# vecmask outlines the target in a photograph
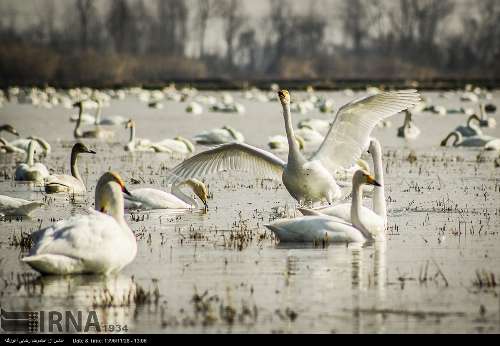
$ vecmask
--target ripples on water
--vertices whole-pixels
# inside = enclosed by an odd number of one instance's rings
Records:
[[[82,155],[79,164],[89,193],[84,197],[46,196],[39,187],[13,182],[14,167],[23,157],[0,157],[0,193],[28,199],[45,200],[47,205],[30,220],[7,219],[0,223],[0,303],[6,310],[96,310],[101,323],[126,325],[131,332],[500,332],[500,301],[496,284],[500,259],[499,216],[500,182],[492,161],[494,154],[488,153],[478,159],[479,150],[438,148],[439,141],[467,117],[460,115],[439,116],[425,114],[413,118],[423,132],[419,139],[408,143],[396,137],[397,128],[402,122],[401,114],[392,118],[393,127],[374,130],[384,146],[385,185],[389,216],[386,241],[363,246],[340,244],[324,246],[278,244],[263,225],[277,218],[297,215],[294,202],[279,182],[257,180],[242,173],[225,173],[206,178],[213,199],[209,200],[209,211],[176,212],[158,211],[128,213],[127,220],[137,237],[139,248],[137,258],[117,276],[40,277],[19,260],[28,250],[17,245],[21,235],[92,207],[95,183],[102,172],[112,169],[121,173],[131,189],[143,186],[166,187],[166,170],[183,159],[165,154],[129,154],[122,151],[129,134],[120,127],[116,127],[119,143],[109,144],[87,141],[99,154],[90,158]],[[284,132],[278,104],[243,101],[248,111],[245,115],[220,114],[186,115],[183,104],[167,102],[163,110],[151,110],[133,99],[114,102],[105,112],[135,115],[138,136],[157,139],[180,135],[191,137],[205,129],[230,125],[243,132],[248,143],[266,148],[267,137]],[[23,135],[36,134],[48,138],[54,152],[43,161],[51,170],[67,173],[73,123],[67,121],[71,112],[62,109],[44,110],[24,105],[8,104],[0,110],[1,123],[12,123]],[[295,122],[308,117],[327,118],[322,114],[295,115]],[[500,137],[499,129],[487,129],[486,133]],[[413,150],[418,158],[414,163],[407,159]],[[342,95],[333,94],[340,103],[347,101]],[[132,186],[132,177],[141,183]]]

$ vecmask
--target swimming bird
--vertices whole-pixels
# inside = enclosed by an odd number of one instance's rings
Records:
[[[269,225],[264,225],[276,235],[281,242],[316,242],[320,241],[337,242],[363,242],[374,238],[360,217],[361,209],[362,187],[364,184],[381,186],[376,180],[366,172],[359,170],[354,173],[352,182],[353,188],[353,199],[350,210],[352,223],[346,221],[340,218],[325,215],[307,216],[291,219],[279,220]]]
[[[189,154],[194,152],[195,148],[193,144],[188,139],[178,136],[172,139],[165,139],[157,142],[152,143],[151,146],[157,151],[173,152],[183,154]]]
[[[109,130],[102,129],[98,123],[99,119],[96,117],[94,124],[96,129],[87,131],[83,131],[80,129],[81,123],[81,117],[83,113],[83,102],[79,101],[74,104],[74,107],[79,107],[79,117],[76,124],[74,131],[74,137],[78,139],[81,138],[93,138],[105,140],[108,140],[114,137],[114,132]]]
[[[34,244],[28,256],[21,259],[42,274],[54,274],[58,275],[75,274],[108,274],[119,271],[135,258],[137,251],[137,243],[133,233],[125,222],[123,192],[128,193],[123,181],[117,173],[107,172],[101,176],[97,184],[95,195],[95,210],[88,215],[78,215],[58,222],[46,228],[37,231],[32,234]]]
[[[93,122],[97,125],[123,125],[127,123],[128,119],[120,115],[102,116],[102,101],[97,97],[93,99],[96,101],[97,105],[96,113],[95,118],[95,122]]]
[[[133,152],[136,151],[148,151],[152,152],[156,150],[151,146],[152,142],[148,139],[138,138],[137,139],[135,135],[136,129],[135,121],[131,119],[126,123],[125,129],[130,129],[130,134],[129,141],[124,148],[127,151]]]
[[[171,186],[171,193],[153,188],[141,188],[130,191],[130,195],[124,195],[126,209],[189,209],[196,208],[197,204],[195,200],[181,191],[180,187],[185,186],[189,186],[192,190],[204,204],[205,208],[208,208],[207,204],[208,192],[204,183],[196,179],[188,179],[180,183]]]
[[[29,216],[34,211],[44,205],[44,203],[35,201],[30,201],[19,198],[12,197],[4,195],[0,195],[0,216]]]
[[[19,137],[19,134],[16,129],[12,126],[8,124],[5,124],[0,126],[0,134],[3,131],[10,133],[18,137]]]
[[[463,137],[461,133],[457,131],[452,131],[446,138],[441,141],[441,146],[447,146],[450,138],[453,137],[454,141],[452,142],[452,146],[457,147],[481,147],[486,150],[500,150],[500,139],[495,137],[484,135],[478,135],[466,137]]]
[[[379,142],[376,138],[371,138],[370,145],[368,150],[372,156],[374,167],[375,180],[382,186],[375,186],[372,199],[373,210],[362,205],[362,196],[353,196],[353,204],[356,197],[361,205],[358,215],[362,223],[369,232],[373,235],[377,235],[384,232],[387,222],[386,202],[385,200],[383,171],[382,160],[382,150]],[[314,210],[302,208],[299,209],[303,215],[325,215],[337,217],[352,223],[351,214],[352,203],[344,203],[333,206]]]
[[[35,149],[35,142],[36,141],[32,140],[29,145],[27,157],[25,162],[18,165],[15,172],[15,180],[20,181],[26,181],[43,182],[44,178],[48,177],[49,173],[45,165],[39,162],[35,163],[34,161]]]
[[[241,143],[244,142],[244,136],[239,132],[229,126],[223,126],[222,128],[214,129],[207,131],[201,133],[195,136],[195,141],[200,144],[221,144],[237,142]]]
[[[408,139],[416,139],[420,134],[420,129],[413,123],[412,119],[412,115],[410,111],[406,110],[405,113],[405,117],[403,126],[398,128],[398,132],[397,136],[400,137]]]
[[[483,135],[483,133],[479,127],[481,119],[475,114],[473,114],[468,118],[466,126],[461,125],[456,128],[455,131],[459,132],[463,137],[466,137],[478,135]],[[477,121],[477,125],[476,125],[472,122]]]
[[[48,193],[52,193],[65,192],[73,194],[84,194],[86,190],[83,180],[79,172],[77,164],[78,155],[81,153],[97,154],[95,151],[90,149],[82,143],[78,142],[72,148],[70,160],[70,167],[71,175],[63,174],[49,175],[45,180],[45,191]]]
[[[420,97],[416,90],[409,90],[385,92],[353,101],[341,107],[338,111],[329,131],[319,149],[308,160],[301,154],[293,132],[290,108],[290,96],[287,90],[282,90],[278,94],[282,106],[286,132],[289,146],[288,163],[269,152],[243,143],[229,143],[200,153],[186,160],[173,168],[172,174],[185,178],[204,176],[208,174],[229,170],[251,171],[257,174],[259,178],[281,178],[287,190],[299,203],[309,202],[318,202],[325,200],[330,203],[342,197],[342,192],[334,177],[336,173],[342,169],[351,167],[368,145],[370,133],[379,121],[408,108],[419,102]]]

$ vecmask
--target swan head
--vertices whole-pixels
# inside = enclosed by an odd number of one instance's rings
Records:
[[[131,119],[129,119],[126,123],[125,128],[127,129],[135,127],[135,122]]]
[[[2,130],[10,133],[16,136],[18,136],[20,135],[14,127],[8,124],[1,126],[1,128]]]
[[[282,105],[289,105],[290,103],[290,95],[288,91],[286,90],[281,90],[278,92],[278,96]]]
[[[72,149],[72,153],[85,153],[96,154],[96,152],[95,151],[90,149],[82,143],[80,142],[76,142],[78,143],[75,143]]]
[[[73,107],[76,108],[83,108],[83,101],[79,100],[81,101],[78,101],[74,103],[73,102]]]
[[[365,171],[361,169],[355,172],[353,176],[353,185],[359,184],[360,185],[371,185],[381,187],[382,185],[378,182],[375,179],[375,178],[366,171]]]
[[[208,210],[207,198],[208,200],[208,191],[206,185],[201,181],[197,179],[193,178],[189,179],[187,179],[184,183],[191,187],[193,191],[203,203],[206,209],[207,208]]]
[[[126,189],[125,184],[121,177],[116,172],[105,172],[100,178],[97,184],[95,195],[95,209],[99,211],[110,215],[118,220],[123,219],[124,209],[123,193],[131,196],[130,192]]]
[[[367,153],[374,155],[373,154],[378,152],[379,153],[382,151],[381,148],[380,142],[375,138],[371,137],[370,142]]]

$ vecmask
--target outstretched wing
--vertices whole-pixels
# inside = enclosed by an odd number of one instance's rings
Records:
[[[273,154],[255,147],[242,143],[228,143],[200,153],[184,161],[175,167],[170,171],[171,175],[169,181],[181,178],[192,178],[203,177],[210,174],[223,171],[236,170],[256,173],[257,177],[264,178],[279,179],[281,177],[285,162]]]
[[[330,129],[323,142],[311,159],[319,159],[332,173],[336,171],[341,167],[347,168],[353,165],[356,160],[359,159],[362,153],[368,147],[370,134],[379,121],[412,107],[420,101],[420,96],[416,90],[403,90],[386,92],[362,98],[351,102],[341,107],[338,111],[335,119],[330,128]]]

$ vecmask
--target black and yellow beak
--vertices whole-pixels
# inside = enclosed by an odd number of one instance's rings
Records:
[[[132,196],[130,192],[129,192],[125,186],[122,186],[122,192],[130,196]]]
[[[381,187],[382,185],[378,182],[370,175],[368,175],[367,178],[367,184],[369,185],[378,186],[376,187]]]
[[[96,151],[89,149],[88,148],[87,153],[93,154],[96,154]]]

